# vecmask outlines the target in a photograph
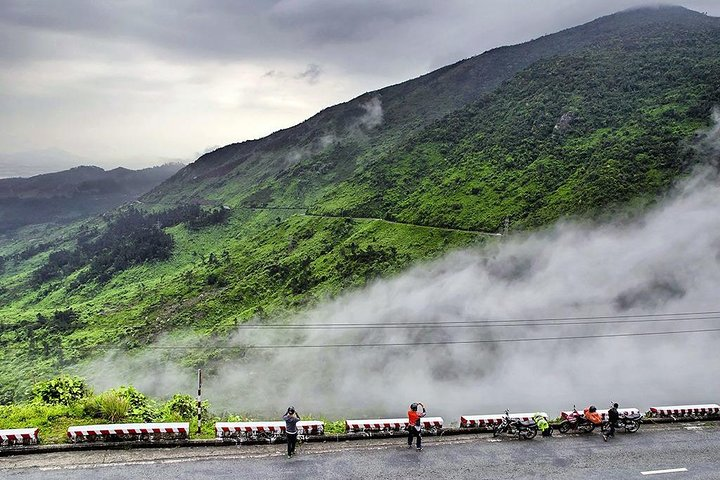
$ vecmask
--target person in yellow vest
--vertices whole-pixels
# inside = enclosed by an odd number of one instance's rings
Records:
[[[546,418],[540,413],[536,412],[532,417],[533,420],[536,424],[542,436],[552,436],[552,428],[549,424]]]

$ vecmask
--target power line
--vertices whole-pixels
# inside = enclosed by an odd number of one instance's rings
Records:
[[[238,330],[264,330],[345,330],[370,328],[375,329],[412,329],[417,328],[421,329],[440,328],[444,329],[459,328],[526,327],[549,326],[569,326],[648,323],[701,321],[708,320],[719,320],[720,316],[707,316],[705,317],[668,318],[657,319],[615,320],[582,321],[574,322],[558,322],[538,323],[518,320],[517,323],[489,323],[469,321],[431,322],[422,322],[363,324],[277,324],[237,325]]]
[[[601,338],[614,338],[648,336],[654,336],[697,333],[720,332],[720,328],[714,329],[685,330],[675,331],[645,332],[614,334],[605,334],[547,337],[499,339],[461,340],[417,342],[375,343],[329,344],[306,345],[302,344],[294,345],[258,345],[236,346],[184,346],[180,348],[210,348],[233,349],[275,349],[298,348],[345,348],[368,347],[389,347],[412,346],[452,345],[471,344],[485,344],[565,340],[577,340]],[[148,348],[165,349],[172,349],[176,346],[152,346]]]
[[[618,319],[672,317],[715,315],[720,315],[720,311],[706,311],[702,312],[688,312],[643,314],[611,315],[582,316],[560,317],[518,318],[512,319],[491,319],[487,318],[475,320],[464,320],[440,322],[430,322],[426,321],[416,322],[393,322],[363,323],[352,323],[348,322],[340,323],[329,323],[275,324],[239,325],[239,327],[285,327],[293,325],[302,326],[364,326],[399,325],[442,325],[465,324],[498,323],[496,324],[522,322],[526,323],[558,321]]]
[[[673,321],[696,321],[720,319],[720,311],[705,311],[701,312],[685,312],[642,314],[610,315],[529,318],[461,320],[443,321],[392,322],[362,323],[343,322],[313,323],[287,323],[241,324],[232,328],[240,329],[329,329],[386,328],[392,329],[405,328],[468,328],[476,326],[485,327],[524,326],[598,325],[607,324],[664,322]],[[0,323],[0,328],[15,328],[36,324],[47,325],[52,324],[52,318],[48,317],[44,322],[10,323]],[[89,322],[90,326],[98,322]]]
[[[188,350],[207,349],[230,350],[261,349],[290,349],[301,348],[305,349],[336,348],[387,347],[420,346],[463,345],[508,343],[596,339],[679,335],[686,334],[720,332],[720,328],[708,329],[684,330],[606,334],[543,337],[494,339],[462,340],[434,341],[420,342],[365,343],[331,344],[292,344],[270,345],[149,345],[141,347],[152,350]],[[127,351],[127,347],[83,347],[78,346],[59,349],[64,351],[79,350],[92,350],[109,351],[116,350]],[[22,350],[28,350],[25,348],[9,346],[3,349]]]

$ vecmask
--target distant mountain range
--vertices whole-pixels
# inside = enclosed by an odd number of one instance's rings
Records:
[[[58,172],[38,175],[27,178],[12,178],[0,179],[0,231],[7,234],[22,226],[50,222],[65,222],[102,212],[133,200],[152,189],[181,169],[184,165],[177,163],[171,163],[140,170],[131,170],[124,168],[117,168],[107,171],[97,166],[81,166]]]
[[[88,160],[82,158],[60,149],[44,149],[38,150],[10,153],[0,153],[0,179],[16,177],[27,177],[52,172],[56,172],[69,169],[81,165],[88,164]]]

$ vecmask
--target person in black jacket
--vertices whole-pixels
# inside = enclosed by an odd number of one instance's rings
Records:
[[[618,407],[619,407],[618,403],[614,403],[611,409],[608,410],[608,425],[609,429],[603,436],[604,442],[610,437],[614,437],[615,430],[617,423],[619,419]]]

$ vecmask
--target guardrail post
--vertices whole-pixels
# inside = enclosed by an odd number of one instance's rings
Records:
[[[202,419],[201,421],[202,412],[201,399],[202,377],[201,369],[198,369],[198,382],[197,405],[197,434],[199,435],[201,432],[201,425]]]

